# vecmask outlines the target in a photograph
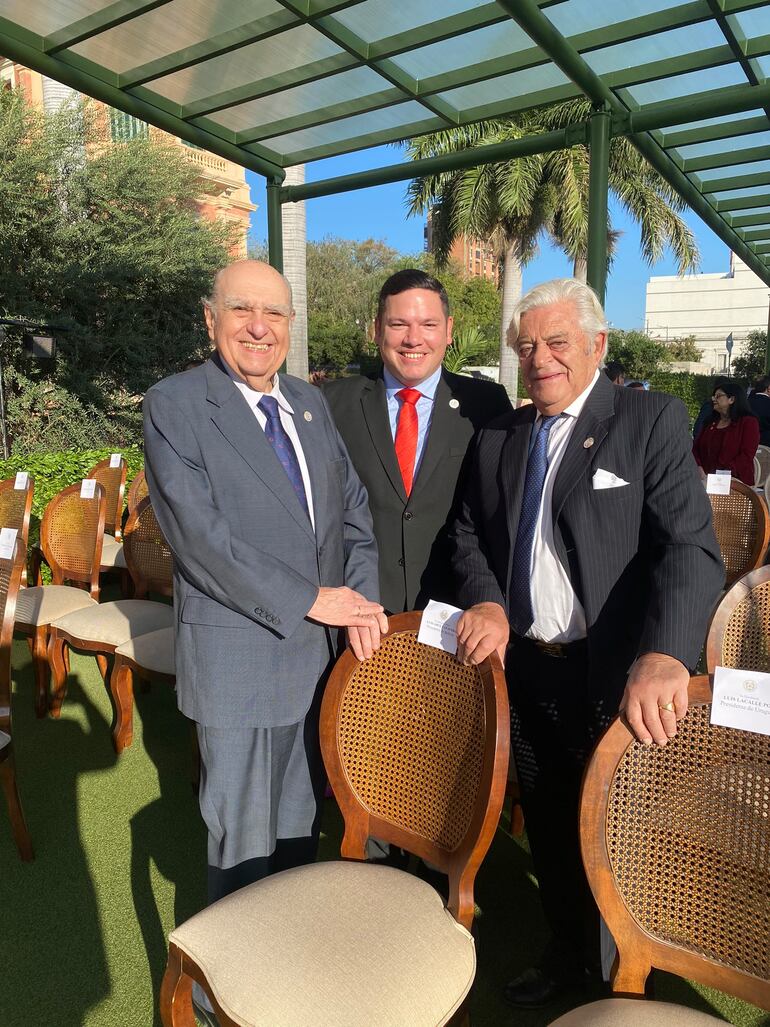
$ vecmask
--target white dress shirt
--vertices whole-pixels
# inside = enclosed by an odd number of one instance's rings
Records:
[[[267,417],[258,405],[264,395],[272,396],[277,401],[281,423],[290,439],[295,450],[305,491],[310,519],[314,530],[315,525],[311,486],[308,467],[294,422],[294,413],[293,409],[281,392],[279,376],[276,372],[273,378],[273,390],[269,393],[264,393],[256,390],[236,378],[231,374],[234,384],[244,397],[252,410],[263,432],[267,422]]]
[[[558,556],[554,541],[552,502],[554,483],[562,460],[579,415],[600,374],[597,370],[590,384],[565,410],[558,421],[551,427],[548,442],[548,465],[533,543],[532,558],[530,569],[530,584],[534,621],[526,637],[549,642],[572,642],[586,637],[586,625],[585,612],[573,589],[566,571]],[[542,415],[538,413],[532,429],[532,439],[540,428]]]

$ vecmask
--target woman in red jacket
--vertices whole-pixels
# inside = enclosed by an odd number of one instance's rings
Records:
[[[732,475],[748,485],[753,485],[755,480],[753,461],[759,442],[759,425],[749,406],[745,391],[741,386],[731,380],[724,380],[715,390],[712,399],[714,410],[711,420],[707,421],[694,443],[693,452],[702,477],[723,469],[729,469]]]

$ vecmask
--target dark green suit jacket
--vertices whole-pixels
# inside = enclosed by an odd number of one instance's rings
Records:
[[[397,461],[388,417],[386,391],[382,375],[349,377],[324,384],[323,390],[355,468],[367,490],[379,552],[380,599],[390,613],[423,608],[430,598],[451,603],[455,599],[446,526],[461,493],[470,443],[475,432],[500,415],[511,411],[511,405],[503,386],[443,371],[436,391],[431,424],[412,493],[407,499]]]

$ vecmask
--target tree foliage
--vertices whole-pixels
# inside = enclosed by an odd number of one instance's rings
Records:
[[[753,382],[765,374],[765,363],[767,344],[767,331],[756,330],[748,333],[741,356],[732,361],[732,373],[737,377]]]
[[[136,443],[141,437],[140,399],[151,384],[209,350],[200,314],[200,298],[208,290],[213,273],[226,262],[233,241],[232,228],[198,217],[193,200],[202,190],[201,182],[179,147],[151,139],[106,146],[96,127],[93,105],[72,106],[52,115],[28,106],[17,91],[0,91],[0,309],[3,315],[64,326],[70,330],[58,336],[58,357],[50,368],[33,361],[21,348],[19,334],[11,331],[2,346],[9,430],[14,452]]]
[[[624,366],[626,379],[648,379],[655,371],[669,363],[671,358],[665,344],[650,337],[643,331],[610,329],[608,337],[607,359],[620,361]]]
[[[690,362],[700,362],[703,355],[702,349],[697,346],[695,340],[695,336],[690,335],[685,337],[676,338],[667,342],[666,347],[671,361]]]

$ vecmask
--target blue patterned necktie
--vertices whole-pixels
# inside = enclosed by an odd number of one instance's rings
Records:
[[[300,468],[295,449],[290,438],[281,423],[278,402],[274,397],[265,395],[260,399],[258,406],[268,419],[264,431],[266,437],[273,448],[305,512],[309,516],[309,511],[307,498]]]
[[[543,417],[528,460],[514,553],[509,595],[509,616],[512,629],[519,636],[524,637],[534,621],[531,592],[531,562],[535,532],[548,465],[548,441],[551,428],[562,415]]]

